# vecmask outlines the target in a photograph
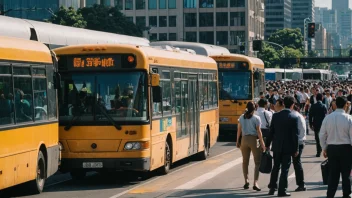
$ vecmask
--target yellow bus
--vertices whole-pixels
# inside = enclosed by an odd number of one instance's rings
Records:
[[[70,172],[73,178],[83,178],[87,171],[93,170],[101,172],[107,172],[117,170],[126,170],[147,172],[158,169],[161,173],[166,174],[169,170],[172,163],[197,153],[203,159],[207,158],[210,148],[215,144],[218,134],[218,107],[217,64],[213,59],[180,51],[176,52],[132,45],[108,44],[106,45],[82,45],[59,48],[54,50],[58,57],[59,71],[61,78],[61,89],[59,93],[59,141],[63,144],[60,172]]]
[[[60,150],[58,136],[57,101],[54,79],[56,58],[45,45],[37,42],[6,37],[0,37],[0,190],[19,184],[27,182],[29,188],[32,193],[40,193],[43,189],[46,178],[54,174],[58,168],[60,157]]]
[[[220,115],[220,127],[221,135],[232,134],[236,134],[239,116],[244,113],[248,101],[258,101],[260,97],[260,92],[265,92],[265,78],[264,65],[263,61],[257,58],[236,54],[229,54],[227,55],[222,55],[210,56],[218,63],[219,81],[219,87],[220,91],[219,96],[220,101],[219,105]]]
[[[231,54],[229,50],[226,48],[218,46],[200,43],[176,41],[158,41],[150,43],[151,46],[170,46],[183,49],[191,49],[197,54],[211,57],[216,61],[218,65],[220,97],[219,107],[220,113],[220,136],[231,134],[236,134],[238,121],[239,116],[244,112],[248,101],[258,101],[260,92],[265,92],[265,78],[264,65],[263,61],[257,58],[236,54]]]

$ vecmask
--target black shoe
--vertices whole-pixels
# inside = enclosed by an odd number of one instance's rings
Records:
[[[258,187],[256,186],[255,186],[253,186],[253,190],[260,191],[262,190]]]
[[[249,183],[247,183],[242,187],[245,189],[249,189]]]
[[[285,192],[283,193],[278,193],[278,197],[287,197],[292,195],[289,193]]]
[[[321,153],[317,153],[316,156],[316,157],[320,157],[321,155]]]
[[[274,195],[275,191],[275,188],[270,188],[268,195]]]
[[[351,196],[343,196],[343,198],[351,198]]]
[[[303,187],[297,187],[299,188],[295,189],[295,192],[306,191],[306,187],[302,186]]]

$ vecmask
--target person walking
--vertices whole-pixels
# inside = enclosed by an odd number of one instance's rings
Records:
[[[269,148],[272,141],[272,147],[271,149],[273,152],[274,165],[271,174],[269,186],[269,195],[273,195],[277,187],[277,182],[279,174],[280,168],[281,166],[281,172],[278,191],[278,196],[283,197],[290,196],[290,193],[287,193],[288,179],[288,174],[291,163],[291,156],[297,157],[299,153],[299,131],[298,126],[299,118],[291,111],[293,108],[295,103],[295,99],[291,96],[286,96],[284,99],[284,103],[285,109],[273,115],[272,122],[270,128],[270,134],[267,143],[266,147]]]
[[[261,126],[260,126],[262,133],[264,141],[265,142],[269,134],[269,131],[272,118],[273,113],[272,112],[265,109],[268,103],[266,99],[260,99],[258,102],[258,106],[259,106],[256,112],[256,116],[257,114],[260,118],[261,122]]]
[[[342,177],[342,181],[343,197],[345,198],[350,197],[351,191],[351,185],[349,177],[351,171],[352,161],[352,117],[345,112],[347,101],[347,97],[338,97],[336,100],[337,109],[326,117],[323,122],[319,136],[321,144],[323,149],[323,153],[324,157],[329,159],[329,172],[328,183],[327,198],[334,198],[339,182],[341,173]]]
[[[262,133],[260,129],[261,125],[261,121],[259,116],[255,115],[254,116],[255,106],[253,102],[248,102],[246,106],[247,110],[244,114],[240,116],[239,120],[237,136],[237,140],[239,140],[236,145],[237,147],[241,149],[243,160],[242,169],[243,167],[243,173],[245,181],[244,189],[248,189],[249,187],[248,169],[250,156],[251,152],[253,153],[254,162],[255,164],[254,177],[253,190],[260,191],[260,187],[258,186],[259,172],[259,168],[260,166],[262,153],[265,149],[265,145],[263,139]]]
[[[299,138],[299,152],[297,156],[296,157],[292,156],[292,160],[295,172],[296,183],[298,187],[295,191],[297,192],[300,191],[306,191],[305,183],[304,180],[304,173],[302,164],[301,160],[301,156],[305,145],[304,141],[306,140],[306,130],[307,128],[305,119],[302,114],[298,113],[300,112],[300,106],[302,106],[298,103],[296,103],[292,112],[293,114],[299,118],[298,122]]]
[[[316,145],[317,152],[316,157],[320,157],[322,150],[319,139],[319,132],[323,121],[327,113],[327,109],[325,105],[322,102],[323,97],[322,94],[318,93],[316,96],[317,103],[313,104],[310,109],[309,114],[309,120],[310,128],[314,131],[315,135]]]

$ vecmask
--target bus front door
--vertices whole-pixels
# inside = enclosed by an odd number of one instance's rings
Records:
[[[189,156],[198,152],[199,134],[199,120],[200,116],[199,107],[198,102],[199,104],[198,92],[197,79],[197,75],[189,75],[189,95],[188,100],[189,98],[188,120],[189,126],[188,126],[190,137],[189,152]]]

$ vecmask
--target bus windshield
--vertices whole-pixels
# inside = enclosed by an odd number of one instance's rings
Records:
[[[224,71],[219,71],[219,75],[220,79],[219,78],[220,90],[220,100],[236,100],[251,99],[252,97],[251,86],[252,86],[251,79],[251,72],[249,71],[231,71],[228,70]]]
[[[80,121],[108,121],[112,119],[114,121],[143,121],[147,120],[147,87],[146,72],[136,72],[88,73],[76,73],[62,74],[61,92],[59,100],[60,116],[60,121],[67,121],[78,116]]]

